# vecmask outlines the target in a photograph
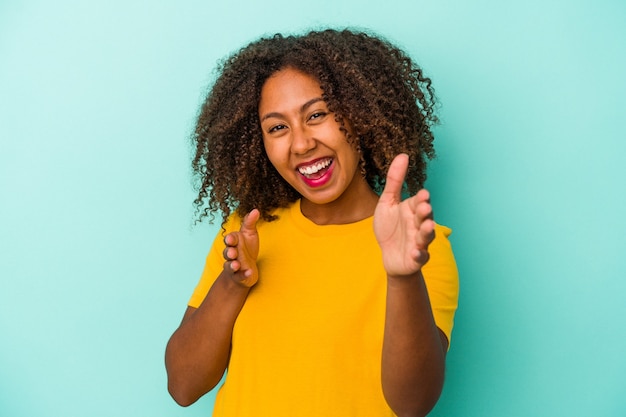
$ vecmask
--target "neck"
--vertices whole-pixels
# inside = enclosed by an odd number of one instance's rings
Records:
[[[343,195],[338,199],[328,203],[322,204],[316,204],[306,199],[302,199],[300,208],[303,215],[314,223],[319,225],[344,224],[354,223],[373,216],[379,197],[374,191],[367,187],[367,190],[354,196],[349,196]]]

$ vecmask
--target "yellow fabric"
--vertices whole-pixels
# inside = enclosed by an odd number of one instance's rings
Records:
[[[350,416],[371,417],[394,416],[383,397],[380,377],[386,290],[386,275],[382,266],[380,250],[373,235],[371,218],[352,224],[318,226],[303,217],[298,201],[289,208],[278,210],[279,220],[272,222],[260,222],[257,226],[260,240],[259,267],[259,282],[253,287],[235,324],[232,343],[232,351],[227,376],[217,395],[214,412],[214,417]],[[458,274],[448,238],[451,229],[437,225],[435,241],[430,246],[430,260],[423,270],[436,324],[450,338],[458,294]],[[223,265],[223,233],[218,233],[200,281],[189,302],[191,307],[199,307]],[[239,229],[240,219],[232,217],[226,226],[227,232]]]

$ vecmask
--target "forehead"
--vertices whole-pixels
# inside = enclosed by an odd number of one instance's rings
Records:
[[[278,71],[271,75],[265,82],[262,88],[259,106],[259,112],[270,111],[278,111],[282,108],[287,109],[300,106],[314,98],[321,97],[323,92],[319,83],[314,77],[299,70],[291,68],[287,68]]]

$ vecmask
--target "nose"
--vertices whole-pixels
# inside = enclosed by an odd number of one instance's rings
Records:
[[[316,147],[316,141],[311,132],[306,126],[298,126],[292,128],[291,152],[298,155],[302,155],[307,153]]]

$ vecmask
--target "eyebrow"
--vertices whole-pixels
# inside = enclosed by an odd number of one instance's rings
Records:
[[[300,107],[300,111],[303,112],[309,107],[316,103],[325,100],[321,97],[316,97],[306,102]],[[278,118],[282,117],[282,114],[277,112],[266,113],[261,119],[261,123],[262,122],[267,119],[272,117],[276,117]]]

